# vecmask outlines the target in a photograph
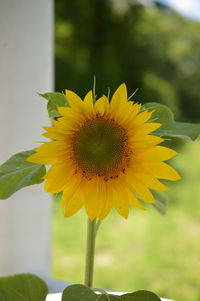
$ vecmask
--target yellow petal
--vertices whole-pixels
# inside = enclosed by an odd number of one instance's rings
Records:
[[[46,143],[45,143],[39,147],[34,150],[38,153],[36,153],[31,156],[27,158],[27,161],[40,164],[53,164],[60,160],[64,157],[66,156],[67,148],[67,146],[61,141],[51,141]]]
[[[144,201],[148,203],[155,203],[155,200],[152,194],[146,186],[139,180],[135,177],[132,177],[132,182],[129,181],[129,184],[133,192],[137,194],[136,195]]]
[[[110,199],[108,199],[104,201],[102,209],[100,213],[99,214],[98,218],[101,220],[105,219],[105,218],[109,213],[112,207],[113,201],[111,204]]]
[[[62,123],[67,126],[70,119],[70,121],[71,121],[75,120],[73,121],[79,122],[83,120],[84,119],[81,112],[79,112],[70,107],[57,107],[57,108],[59,112],[64,118],[59,118],[57,121],[56,125],[61,124],[59,123],[63,120],[68,122]]]
[[[136,116],[140,109],[141,105],[135,104],[132,103],[134,102],[128,101],[126,102],[122,102],[117,105],[117,107],[112,110],[111,111],[111,116],[118,122],[123,126],[128,127],[130,126],[130,123],[135,116]]]
[[[154,161],[161,161],[168,160],[177,155],[177,152],[169,148],[162,146],[156,146],[152,148],[151,148],[143,153],[141,155],[141,159],[144,160],[149,161],[147,162]]]
[[[165,140],[164,139],[158,136],[152,135],[137,135],[137,134],[133,136],[135,137],[130,137],[129,140],[133,148],[148,148],[161,143]]]
[[[65,191],[63,192],[62,199],[62,209],[64,217],[69,217],[73,215],[78,211],[80,210],[83,205],[83,199],[82,190],[83,189],[79,188],[75,190],[73,195],[69,199],[68,196],[69,196],[68,193],[66,195]]]
[[[144,111],[140,113],[132,120],[132,124],[133,126],[142,124],[149,120],[149,119],[152,115],[153,111],[149,112],[150,111]]]
[[[63,161],[62,163],[53,165],[49,170],[45,176],[44,178],[46,179],[45,186],[44,186],[46,191],[50,193],[56,193],[62,191],[72,176],[74,172],[74,169],[67,163],[64,164]]]
[[[146,209],[139,201],[131,191],[129,191],[129,204],[133,206],[142,210],[146,210]]]
[[[120,104],[122,105],[116,109],[115,116],[116,114],[117,120],[122,124],[124,124],[129,127],[131,126],[132,119],[133,120],[140,110],[141,106],[141,104],[133,103],[132,101],[128,101]]]
[[[115,185],[113,192],[113,204],[115,208],[121,216],[122,216],[127,219],[128,218],[129,210],[129,199],[128,195],[127,190],[124,186],[120,185],[120,183],[115,183],[118,185]]]
[[[84,99],[84,110],[87,115],[87,116],[91,117],[92,115],[94,118],[94,112],[93,99],[93,95],[92,91],[93,90],[89,91],[86,95]]]
[[[60,151],[64,151],[66,148],[66,144],[61,141],[49,141],[51,142],[47,142],[43,144],[37,148],[34,149],[38,152],[44,153],[48,153],[47,154],[51,152],[52,153],[56,153]]]
[[[112,99],[111,100],[111,109],[114,110],[118,109],[122,104],[122,103],[127,102],[127,89],[125,84],[124,83],[120,85],[117,89],[113,95]]]
[[[81,187],[82,183],[82,178],[76,175],[77,176],[73,176],[63,188],[62,203],[61,202],[63,212],[65,212],[66,201],[67,202],[68,202],[73,198],[75,194],[79,189],[80,187],[80,192],[82,191]]]
[[[77,94],[70,90],[65,90],[66,96],[69,103],[72,108],[77,109],[82,109],[83,107],[83,102],[79,96]]]
[[[146,168],[148,168],[152,173],[153,174],[158,178],[163,179],[174,181],[179,180],[181,178],[177,171],[173,168],[167,164],[163,162],[152,162],[154,163],[150,163],[146,164]]]
[[[158,180],[157,180],[155,176],[152,175],[145,171],[145,173],[141,168],[141,172],[139,168],[137,169],[135,165],[130,172],[131,173],[128,173],[127,177],[130,177],[130,181],[131,181],[131,177],[133,174],[134,178],[136,178],[146,186],[151,189],[157,190],[159,191],[163,191],[168,190],[168,187],[166,186]]]
[[[78,211],[80,210],[83,205],[83,201],[81,197],[81,194],[77,192],[76,192],[74,196],[72,197],[73,198],[67,201],[66,199],[64,207],[62,209],[64,217],[67,217],[65,218],[72,216]]]
[[[102,116],[106,113],[108,112],[109,106],[108,98],[105,95],[103,96],[96,101],[94,106],[95,108],[96,113],[98,113]]]
[[[63,131],[57,129],[54,127],[42,127],[48,132],[43,133],[42,135],[48,138],[58,140],[65,140],[67,135],[67,132],[65,130],[61,130]]]
[[[60,121],[61,118],[64,118],[62,117],[57,120],[52,120],[53,125],[56,131],[57,130],[62,132],[66,132],[67,130],[66,126],[63,125]]]
[[[109,184],[104,182],[100,182],[99,185],[99,194],[101,197],[102,208],[100,212],[99,213],[98,218],[101,220],[103,220],[109,213],[113,205],[113,193],[111,188],[110,190]]]
[[[102,198],[100,194],[99,193],[99,185],[98,180],[95,179],[95,180],[86,181],[83,190],[85,207],[87,214],[91,220],[99,216],[100,212],[102,209]],[[104,199],[103,201],[105,201]]]
[[[133,127],[132,131],[131,131],[133,135],[137,135],[135,136],[141,135],[145,135],[155,131],[157,129],[163,125],[159,123],[145,123],[141,125],[140,125],[135,128]]]
[[[119,199],[119,196],[115,195],[114,194],[113,204],[115,208],[120,215],[126,219],[128,218],[129,212],[129,207],[128,203],[124,202],[123,200]]]
[[[69,113],[70,114],[72,110],[73,113],[73,111],[70,107],[66,107],[60,106],[58,107],[57,108],[57,109],[62,116],[63,116],[67,115],[67,117]]]
[[[57,156],[52,156],[50,153],[47,157],[47,155],[43,153],[36,153],[32,155],[27,158],[26,161],[34,163],[48,165],[48,164],[52,164],[56,163],[57,159]]]

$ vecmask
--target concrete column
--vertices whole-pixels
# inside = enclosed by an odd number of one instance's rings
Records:
[[[2,163],[13,154],[22,151],[32,149],[38,145],[35,141],[45,140],[40,135],[43,131],[41,127],[49,124],[46,109],[46,104],[45,100],[36,95],[37,92],[42,92],[52,91],[53,85],[53,0],[0,0],[0,164]],[[49,195],[43,191],[43,184],[31,186],[19,191],[8,200],[0,200],[0,276],[23,272],[28,272],[35,273],[41,276],[48,277],[50,273],[51,207],[51,203]]]

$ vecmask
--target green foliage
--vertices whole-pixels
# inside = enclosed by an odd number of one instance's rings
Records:
[[[95,301],[97,296],[92,290],[85,286],[80,284],[74,284],[76,285],[71,285],[66,288],[63,293],[62,297],[62,301],[81,301],[79,300],[88,301]]]
[[[82,1],[70,0],[66,1],[58,0],[55,4],[56,16],[55,37],[56,43],[55,52],[56,90],[61,91],[67,87],[75,91],[82,96],[92,87],[93,75],[97,77],[97,91],[98,97],[103,93],[107,95],[107,87],[111,87],[111,94],[121,82],[126,82],[130,94],[138,88],[139,90],[134,98],[137,102],[151,100],[170,106],[179,120],[199,121],[200,103],[199,83],[200,73],[200,54],[199,50],[200,38],[200,23],[185,19],[170,9],[155,5],[149,6],[136,5],[134,1],[123,1],[123,8],[119,9],[118,1],[92,1],[88,0]]]
[[[155,108],[155,112],[153,114],[153,119],[157,122],[162,124],[162,127],[155,131],[155,134],[161,136],[168,137],[172,137],[185,139],[194,140],[198,138],[200,134],[200,124],[196,124],[180,122],[176,122],[174,119],[173,113],[171,111],[167,106],[161,104],[155,103],[148,103],[144,105],[145,109],[154,110]]]
[[[48,100],[47,106],[48,114],[50,119],[55,119],[59,117],[60,117],[60,113],[58,112],[57,107],[62,106],[69,106],[67,100],[66,96],[64,94],[56,92],[55,93],[51,92],[43,94],[39,94],[39,95]]]
[[[96,301],[110,301],[111,300],[109,295],[105,294],[101,294],[103,295],[99,295],[96,299]]]
[[[45,173],[45,169],[44,165],[36,164],[26,161],[26,158],[35,152],[30,150],[30,151],[21,152],[16,154],[12,156],[4,163],[0,167],[0,199],[5,199],[11,196],[13,193],[26,186],[37,184],[43,182],[42,178]]]
[[[46,284],[43,280],[36,276],[31,274],[18,274],[18,275],[0,278],[0,301],[45,301],[48,292],[48,288]]]
[[[13,276],[5,277],[0,278],[0,301],[38,301],[45,301],[48,292],[48,288],[46,283],[41,279],[35,275],[31,274],[18,274]],[[97,294],[87,286],[80,284],[75,284],[67,287],[63,292],[62,297],[62,301],[118,301],[154,301],[160,301],[160,298],[153,293],[148,291],[138,291],[133,293],[125,294],[120,296],[116,296],[111,294]]]
[[[124,301],[161,301],[159,297],[153,293],[148,291],[143,290],[132,293],[126,294],[119,296],[117,296],[105,293],[106,294],[95,294],[91,289],[86,286],[79,284],[74,284],[76,285],[71,285],[66,288],[63,293],[62,297],[62,301],[80,301],[78,300],[87,301],[115,301],[119,300]]]
[[[120,296],[113,295],[109,295],[109,297],[110,301],[121,301],[122,300]]]
[[[46,283],[41,279],[35,275],[31,274],[18,274],[13,276],[5,277],[0,278],[0,301],[38,301],[45,301],[48,292],[48,288]],[[158,301],[161,299],[153,293],[148,291],[139,291],[132,293],[117,296],[105,293],[106,294],[97,294],[87,286],[80,284],[75,284],[67,287],[63,292],[62,297],[62,301],[115,301],[119,300],[124,301]]]
[[[141,290],[136,292],[123,295],[122,298],[123,301],[161,301],[161,299],[155,294],[149,291]]]
[[[170,82],[166,79],[162,78],[161,76],[156,74],[153,72],[146,72],[143,78],[145,90],[145,96],[146,96],[148,100],[150,96],[151,99],[155,99],[159,102],[166,105],[172,110],[175,115],[179,117],[180,115],[179,99],[177,97],[176,92],[174,88]],[[145,97],[144,100],[146,101]]]

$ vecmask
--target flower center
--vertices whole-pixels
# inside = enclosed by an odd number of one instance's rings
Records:
[[[101,118],[97,118],[95,119],[86,121],[84,125],[75,133],[73,141],[73,151],[76,163],[82,169],[83,173],[90,173],[94,174],[98,176],[104,176],[113,171],[117,169],[123,159],[123,155],[125,151],[125,145],[126,137],[124,129],[120,126],[113,120]]]

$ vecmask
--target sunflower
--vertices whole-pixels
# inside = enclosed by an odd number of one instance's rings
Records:
[[[154,204],[155,200],[150,189],[160,191],[169,189],[159,179],[165,179],[174,181],[180,179],[178,173],[164,161],[176,156],[176,151],[160,145],[165,140],[151,133],[161,126],[162,124],[150,121],[153,111],[141,110],[141,105],[128,100],[126,85],[122,84],[115,92],[110,101],[105,95],[94,102],[92,91],[88,92],[83,101],[76,93],[66,89],[66,97],[70,107],[57,107],[61,117],[53,121],[53,126],[43,128],[47,131],[42,135],[53,140],[35,149],[35,153],[27,159],[34,163],[52,165],[44,177],[45,181],[45,190],[50,193],[62,192],[62,209],[65,217],[72,216],[84,205],[88,216],[92,221],[94,218],[105,219],[113,206],[121,216],[127,219],[130,205],[145,210],[143,202]]]

